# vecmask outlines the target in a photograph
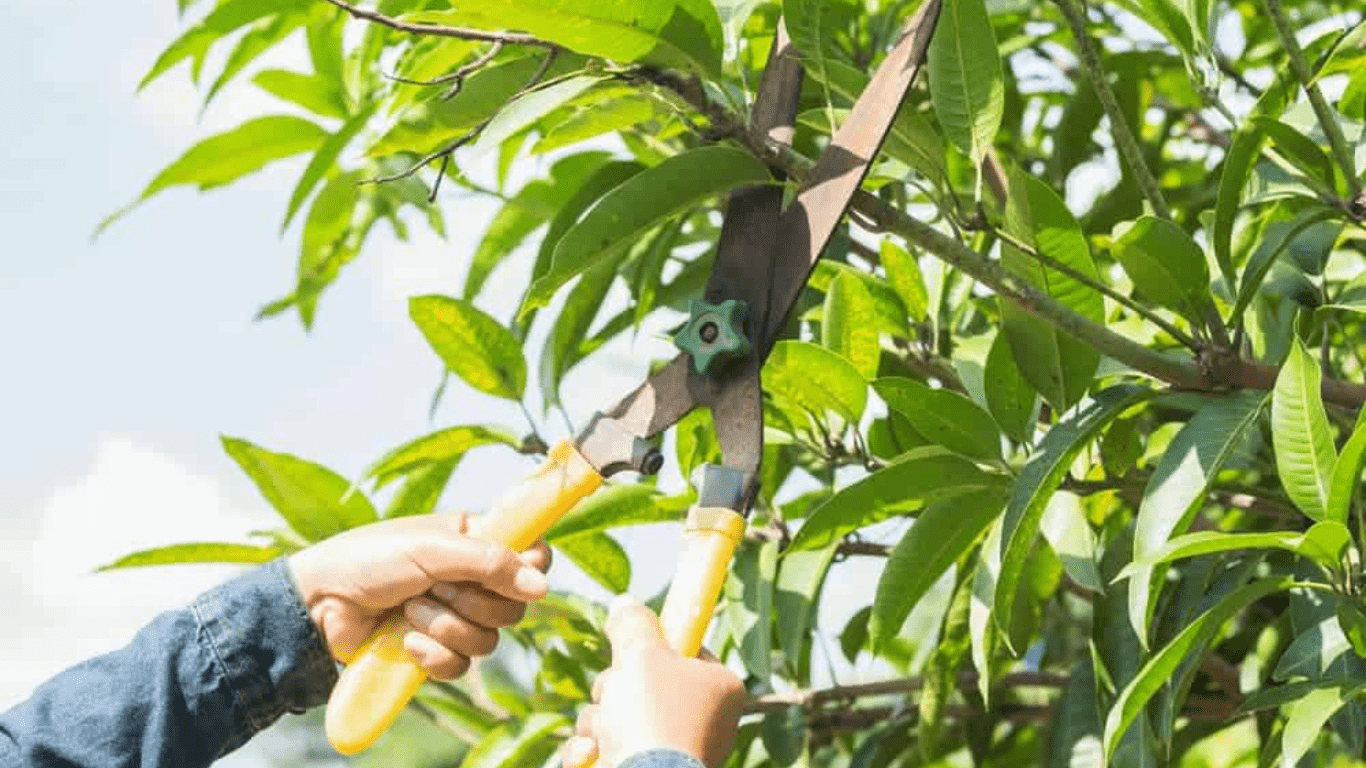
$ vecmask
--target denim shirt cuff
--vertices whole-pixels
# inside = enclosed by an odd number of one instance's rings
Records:
[[[704,764],[696,758],[683,752],[670,749],[658,748],[635,753],[627,758],[617,768],[707,768]]]
[[[296,714],[325,702],[338,677],[337,668],[318,629],[306,611],[303,599],[289,572],[286,559],[281,557],[201,594],[190,607],[200,629],[199,638],[221,670],[251,733],[259,732],[287,712]]]

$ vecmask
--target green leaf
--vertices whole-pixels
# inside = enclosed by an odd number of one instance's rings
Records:
[[[851,8],[851,4],[828,0],[782,0],[783,21],[790,35],[792,43],[800,55],[804,69],[819,83],[828,88],[829,81],[828,66],[845,58],[840,54],[835,38],[848,24],[844,22]],[[825,97],[827,118],[825,128],[833,130],[834,117],[829,107],[830,97],[828,90]]]
[[[1039,532],[1042,518],[1052,495],[1062,481],[1074,459],[1105,425],[1128,409],[1151,395],[1150,391],[1136,385],[1117,385],[1099,392],[1091,402],[1051,429],[1015,479],[1004,517],[1000,551],[1001,564],[992,605],[996,624],[1007,638],[1014,618],[1014,593]]]
[[[1259,421],[1268,399],[1265,393],[1249,391],[1221,397],[1199,409],[1174,437],[1154,469],[1146,487],[1135,524],[1133,561],[1143,562],[1175,535],[1184,531],[1203,505],[1209,490],[1224,465],[1245,442],[1250,431]],[[1129,619],[1140,640],[1146,648],[1149,622],[1159,595],[1153,587],[1161,573],[1157,569],[1133,579],[1129,587]]]
[[[1271,139],[1273,147],[1308,177],[1328,189],[1332,188],[1334,181],[1333,165],[1326,152],[1311,139],[1292,127],[1268,115],[1258,115],[1252,118],[1264,134]]]
[[[1262,231],[1256,248],[1248,260],[1239,285],[1237,299],[1230,317],[1239,318],[1258,293],[1266,276],[1283,253],[1310,251],[1325,261],[1341,228],[1330,223],[1339,216],[1340,212],[1326,205],[1312,205],[1296,212],[1288,221],[1271,220]],[[1279,205],[1290,207],[1291,200]],[[1301,201],[1293,201],[1296,206]]]
[[[257,73],[253,78],[253,83],[273,96],[321,116],[342,119],[346,117],[347,108],[344,94],[338,89],[338,85],[319,76],[279,69],[267,69]]]
[[[872,331],[907,339],[912,337],[912,330],[908,322],[907,311],[893,288],[887,281],[864,270],[828,259],[822,259],[817,264],[806,283],[808,288],[828,295],[836,279],[843,277],[855,280],[868,294],[871,301],[872,316]],[[817,319],[823,321],[826,309],[822,305],[807,311],[806,318],[815,315]]]
[[[871,644],[874,653],[899,632],[911,611],[928,590],[976,541],[1001,511],[1007,495],[1003,487],[976,490],[929,504],[892,551],[878,583],[870,625]]]
[[[840,540],[849,533],[886,516],[892,511],[967,492],[1003,486],[1005,478],[984,471],[970,461],[935,448],[912,451],[899,460],[841,489],[811,513],[789,545],[789,551],[820,549]]]
[[[993,460],[1001,457],[999,428],[988,413],[967,397],[946,389],[932,389],[911,379],[896,377],[876,379],[871,385],[889,407],[904,416],[916,431],[932,443],[941,445],[956,453],[978,459]]]
[[[918,322],[923,322],[927,319],[928,305],[928,294],[917,259],[900,246],[890,240],[884,240],[880,249],[880,260],[887,275],[887,279],[901,300],[910,316]]]
[[[623,594],[630,588],[631,570],[630,559],[620,544],[612,537],[601,531],[590,531],[569,536],[557,537],[552,544],[564,553],[569,559],[589,576],[613,594]]]
[[[521,720],[507,720],[489,732],[482,741],[469,751],[460,764],[461,768],[519,768],[539,765],[553,754],[559,743],[556,732],[572,727],[573,723],[562,715],[549,713],[534,713]],[[481,665],[486,669],[490,669],[491,665]]]
[[[1121,263],[1139,291],[1155,302],[1182,315],[1198,327],[1203,324],[1206,309],[1210,304],[1208,268],[1203,251],[1190,236],[1170,221],[1152,216],[1143,216],[1131,224],[1119,224],[1112,234],[1112,252]]]
[[[574,145],[606,134],[629,129],[661,116],[661,106],[648,94],[628,90],[621,97],[582,106],[568,117],[545,130],[543,134],[529,152],[534,155],[543,154]]]
[[[1291,588],[1295,580],[1288,578],[1259,580],[1241,587],[1195,618],[1166,645],[1153,654],[1119,695],[1106,718],[1103,741],[1105,758],[1107,762],[1113,757],[1120,735],[1126,732],[1152,697],[1166,684],[1182,661],[1190,654],[1203,652],[1223,624],[1252,603],[1268,595]]]
[[[98,572],[126,568],[188,563],[231,563],[256,564],[268,562],[282,554],[282,550],[276,547],[231,543],[200,543],[196,542],[171,545],[142,550],[125,555],[110,563],[97,567]]]
[[[804,661],[801,657],[804,649],[811,639],[822,587],[839,543],[834,542],[821,549],[785,552],[780,560],[774,595],[774,613],[777,625],[776,629],[779,645],[794,674],[803,667]]]
[[[531,309],[546,306],[558,289],[571,278],[604,259],[630,246],[646,231],[667,219],[705,200],[742,186],[772,182],[767,169],[748,152],[721,145],[713,145],[685,151],[635,175],[607,193],[584,217],[565,232],[556,246],[548,273],[535,279],[518,315],[523,317]]]
[[[855,662],[867,644],[868,628],[871,617],[872,606],[870,605],[859,610],[851,617],[841,632],[839,639],[842,653],[851,664]]]
[[[1083,658],[1072,670],[1067,684],[1050,718],[1052,724],[1047,741],[1045,768],[1103,768],[1104,762],[1100,752],[1100,739],[1102,724],[1102,714],[1094,665],[1089,658]]]
[[[1359,489],[1363,468],[1366,464],[1366,408],[1361,408],[1352,433],[1334,466],[1327,505],[1325,511],[1325,520],[1346,523],[1349,518],[1352,502]]]
[[[834,279],[826,296],[822,321],[822,344],[849,360],[864,379],[871,379],[876,376],[880,355],[879,336],[876,324],[876,309],[871,295],[859,279],[843,273]]]
[[[444,491],[460,459],[459,457],[428,464],[411,472],[391,501],[384,514],[384,518],[390,518],[430,514],[434,512],[437,502]]]
[[[229,54],[219,75],[206,92],[202,108],[207,108],[217,94],[252,62],[265,52],[283,41],[308,20],[308,14],[299,12],[281,14],[259,20],[249,31],[240,37],[237,44]]]
[[[508,29],[517,29],[585,55],[601,57],[623,63],[638,62],[691,70],[701,75],[719,76],[724,39],[720,19],[711,3],[706,0],[669,0],[647,3],[593,0],[488,0],[465,5],[455,10],[419,13],[405,18],[439,24],[501,32]]]
[[[479,425],[463,425],[443,429],[412,440],[389,451],[367,471],[367,475],[374,478],[376,487],[381,487],[398,477],[432,465],[462,458],[465,453],[474,447],[493,444],[501,444],[516,448],[521,443],[514,434],[500,427]]]
[[[1319,365],[1297,338],[1278,376],[1273,393],[1271,413],[1273,442],[1278,473],[1286,493],[1299,509],[1314,520],[1325,520],[1337,456],[1320,391],[1322,374]]]
[[[544,54],[527,54],[505,60],[484,68],[467,78],[459,92],[447,99],[435,94],[405,110],[397,123],[369,149],[368,154],[375,157],[402,152],[425,154],[450,143],[495,116],[510,99],[521,90],[542,65]],[[577,70],[582,64],[582,58],[570,55],[559,55],[545,74],[546,78],[556,78]]]
[[[785,768],[794,764],[803,754],[808,732],[805,708],[799,705],[791,705],[783,709],[769,712],[763,718],[761,736],[763,744],[772,763],[780,768]]]
[[[1105,591],[1097,560],[1098,544],[1096,537],[1076,495],[1064,492],[1055,492],[1050,500],[1040,521],[1041,532],[1059,559],[1068,576],[1077,584],[1099,594]]]
[[[581,75],[568,78],[523,94],[507,104],[495,115],[481,132],[479,138],[470,149],[471,155],[477,156],[497,147],[511,137],[531,126],[551,112],[576,98],[589,88],[603,80],[600,76]]]
[[[410,316],[446,366],[469,385],[482,392],[509,400],[520,400],[524,393],[526,382],[526,365],[519,343],[507,329],[468,301],[447,296],[429,295],[410,298],[409,304]]]
[[[759,680],[766,684],[772,679],[771,649],[774,585],[777,567],[779,543],[775,540],[768,540],[753,546],[742,547],[736,554],[725,584],[723,610],[746,669]]]
[[[538,228],[563,211],[566,203],[584,188],[585,182],[603,167],[610,156],[603,152],[593,151],[571,155],[558,161],[551,167],[548,178],[532,180],[502,205],[494,216],[474,253],[465,279],[463,297],[469,300],[476,298],[492,271]]]
[[[310,193],[335,165],[340,155],[360,131],[366,126],[378,107],[378,101],[358,113],[322,142],[301,175],[291,195],[280,229],[282,233],[287,229],[289,224]]]
[[[1004,433],[1019,443],[1026,444],[1033,440],[1037,421],[1039,397],[1029,384],[1015,361],[1006,332],[998,332],[994,337],[986,359],[983,379],[984,395],[991,416]]]
[[[617,276],[613,261],[594,266],[582,275],[566,299],[547,338],[540,359],[539,376],[540,386],[547,408],[560,403],[560,387],[565,374],[588,353],[584,349],[585,336],[601,308],[605,304],[608,292]]]
[[[1265,90],[1254,106],[1247,120],[1243,122],[1235,133],[1226,152],[1217,192],[1212,239],[1216,259],[1230,287],[1236,283],[1236,272],[1232,256],[1232,236],[1234,224],[1242,199],[1244,189],[1260,156],[1265,135],[1254,119],[1258,115],[1278,116],[1285,108],[1298,86],[1289,68],[1285,66],[1272,85]]]
[[[1294,768],[1322,734],[1329,719],[1349,701],[1361,694],[1364,686],[1344,684],[1310,691],[1298,700],[1289,704],[1286,711],[1286,724],[1282,736],[1281,768]]]
[[[945,710],[952,693],[959,688],[959,671],[970,650],[969,609],[973,581],[971,575],[960,579],[945,615],[940,638],[926,665],[923,685],[918,703],[918,716],[917,739],[920,745],[922,757],[932,763],[939,754],[942,736],[946,728]]]
[[[819,419],[832,411],[853,425],[864,413],[867,397],[867,383],[851,362],[827,349],[805,342],[781,339],[773,347],[762,372],[765,389],[779,407],[790,413],[806,412]]]
[[[984,0],[945,0],[928,52],[928,69],[929,85],[935,111],[947,137],[978,166],[991,146],[1000,127],[1004,110],[1005,88],[997,42]]]
[[[183,33],[164,50],[138,85],[139,91],[177,64],[187,58],[202,59],[214,43],[237,29],[270,15],[303,9],[309,4],[307,0],[223,0],[202,20]]]
[[[546,540],[553,542],[559,539],[617,527],[680,520],[680,515],[676,507],[660,503],[661,499],[651,486],[640,484],[621,484],[602,489],[578,504],[564,517],[548,530]]]
[[[230,183],[271,163],[316,148],[328,134],[321,127],[303,118],[283,115],[275,115],[252,119],[228,131],[207,138],[197,144],[157,174],[136,200],[108,217],[96,229],[101,232],[138,205],[163,190],[177,185],[192,185],[203,191]]]
[[[289,454],[272,452],[241,439],[224,436],[221,440],[225,450],[254,482],[263,496],[291,527],[310,542],[315,542],[349,529],[375,521],[379,518],[369,500],[360,492],[347,495],[350,485],[343,477],[325,467]]]
[[[1131,563],[1120,572],[1119,578],[1129,578],[1146,571],[1156,564],[1202,555],[1243,550],[1268,549],[1279,549],[1306,556],[1322,564],[1336,567],[1338,558],[1350,539],[1345,526],[1335,522],[1316,523],[1308,532],[1278,531],[1259,533],[1232,533],[1204,531],[1183,535],[1172,539],[1159,549],[1146,555],[1143,560]]]
[[[1015,361],[1027,380],[1058,413],[1069,409],[1088,390],[1100,360],[1098,351],[1004,300],[1000,304],[1005,329]],[[1092,280],[1098,277],[1085,236],[1062,200],[1041,181],[1018,172],[1011,176],[1010,199],[1006,214],[1006,229],[1026,245]],[[1105,323],[1103,297],[1095,290],[1061,272],[1044,266],[1015,247],[1003,246],[1002,264],[1010,271],[1038,287],[1079,314],[1100,324]]]

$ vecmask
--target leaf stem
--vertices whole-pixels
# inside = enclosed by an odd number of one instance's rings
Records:
[[[1067,21],[1077,43],[1080,62],[1111,125],[1112,134],[1117,148],[1133,172],[1137,184],[1157,216],[1168,220],[1172,219],[1172,213],[1161,192],[1159,184],[1148,167],[1136,138],[1127,123],[1113,91],[1110,86],[1094,42],[1086,30],[1084,14],[1076,0],[1054,0]]]
[[[1309,69],[1294,33],[1290,28],[1280,0],[1263,0],[1263,5],[1275,26],[1289,60],[1290,65],[1306,94],[1320,124],[1324,131],[1336,160],[1347,178],[1353,199],[1361,194],[1362,188],[1356,176],[1355,159],[1338,122]]]

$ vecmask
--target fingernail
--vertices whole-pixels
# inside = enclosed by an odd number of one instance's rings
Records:
[[[519,591],[529,594],[544,594],[548,589],[548,581],[545,575],[537,569],[525,565],[517,571],[514,577],[514,585]]]

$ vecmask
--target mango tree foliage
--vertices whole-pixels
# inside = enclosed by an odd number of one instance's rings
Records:
[[[752,699],[728,767],[1354,765],[1366,746],[1366,626],[1362,473],[1366,458],[1366,232],[1366,25],[1354,4],[1301,0],[945,0],[926,69],[766,365],[764,485],[717,611],[708,646],[745,675]],[[374,445],[374,461],[349,473],[235,436],[222,443],[283,522],[250,542],[188,542],[110,558],[110,568],[205,562],[259,563],[370,520],[458,507],[462,457],[470,451],[517,451],[533,462],[567,433],[547,411],[604,407],[621,392],[561,392],[564,378],[611,340],[633,341],[645,325],[678,329],[706,280],[727,192],[752,184],[796,184],[920,3],[888,0],[381,0],[355,7],[336,0],[180,0],[184,30],[152,64],[144,82],[189,75],[209,104],[226,89],[263,90],[275,105],[181,152],[103,226],[184,186],[208,192],[278,163],[298,178],[280,202],[283,241],[296,252],[297,278],[258,312],[264,318],[294,313],[306,327],[329,321],[325,297],[383,224],[403,239],[417,226],[447,238],[466,279],[410,297],[412,323],[447,373],[437,396],[477,390],[505,402],[480,424],[440,424],[397,445]],[[364,759],[390,765],[442,760],[489,768],[547,765],[608,660],[603,606],[589,596],[557,594],[537,605],[474,679],[425,686],[404,718],[430,719],[428,751],[411,749],[417,731],[404,727]],[[550,543],[610,593],[631,588],[633,557],[613,529],[677,521],[693,500],[693,489],[629,482],[600,491],[550,530]],[[743,129],[781,14],[807,71],[791,152],[776,155]],[[720,455],[709,415],[680,421],[665,452],[684,475]],[[461,221],[460,196],[493,196],[501,206],[482,232]],[[491,285],[521,298],[511,307],[490,300]]]

